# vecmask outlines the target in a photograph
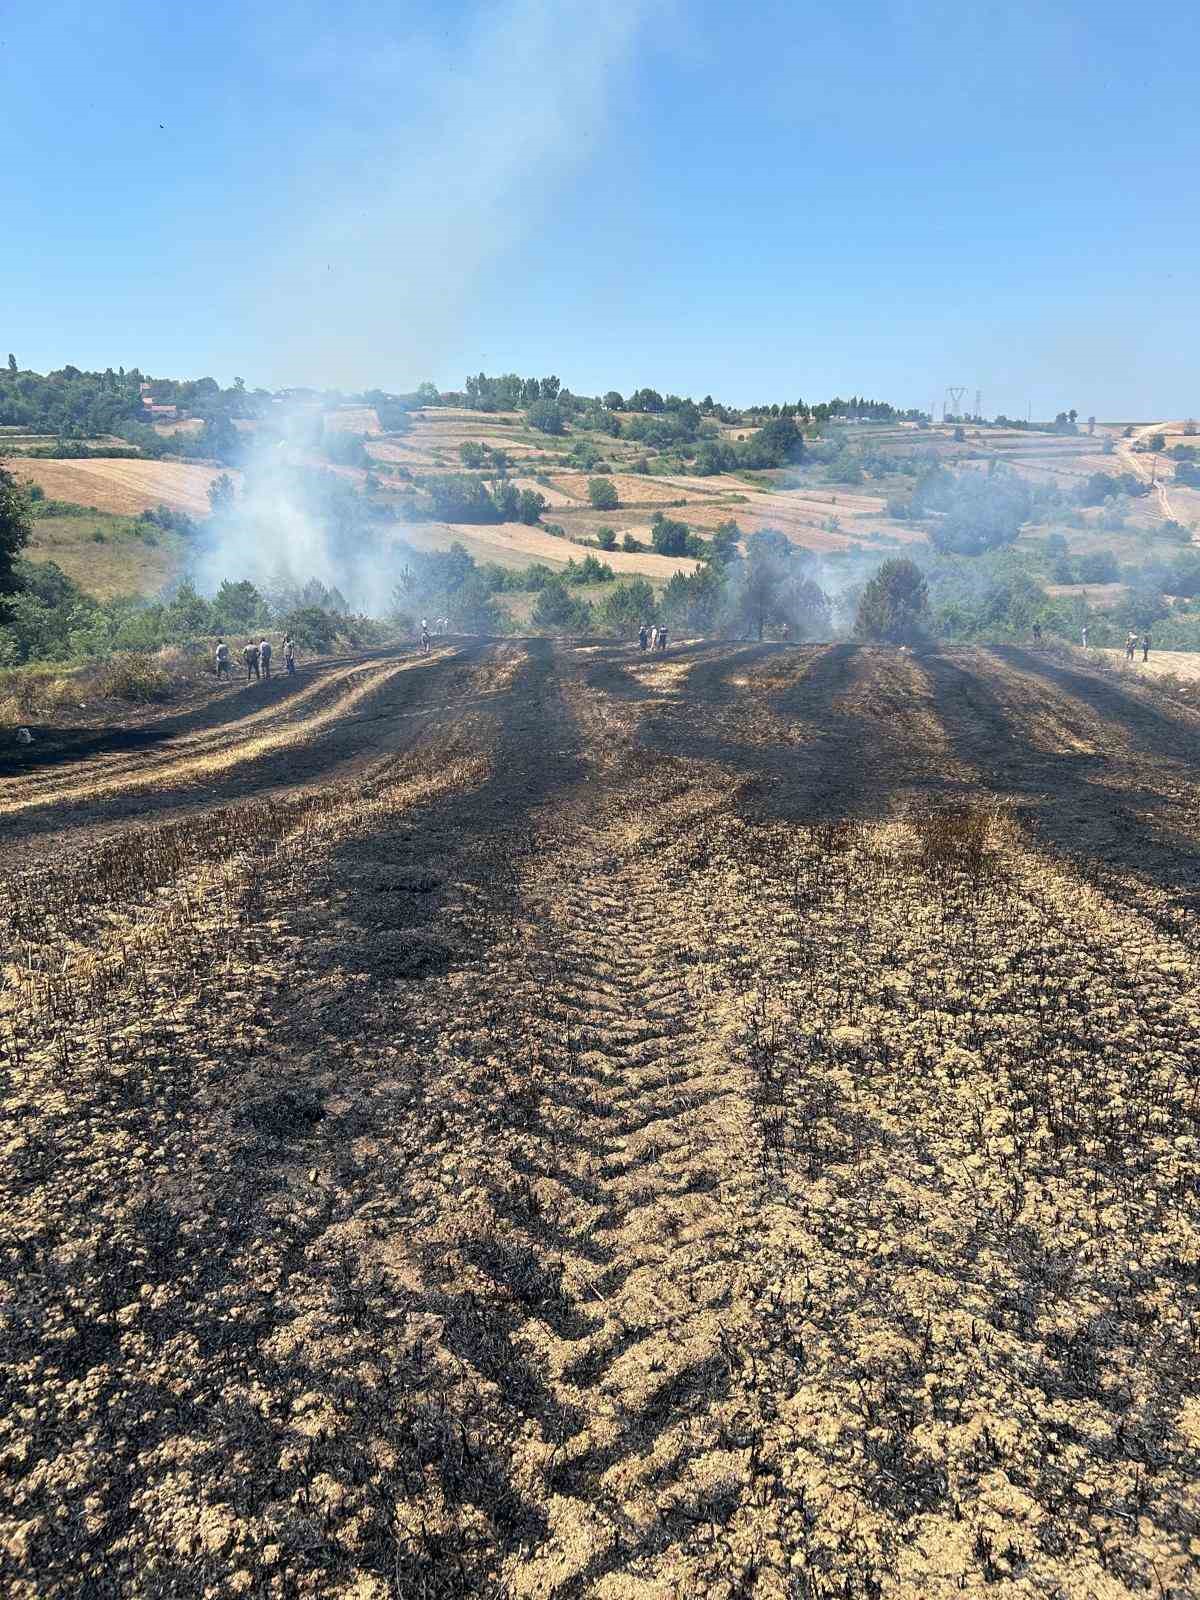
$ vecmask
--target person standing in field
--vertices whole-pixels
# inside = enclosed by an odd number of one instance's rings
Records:
[[[643,622],[639,628],[638,637],[639,651],[643,653],[647,650],[649,635],[647,625]]]
[[[1142,636],[1141,643],[1144,663],[1148,662],[1148,657],[1151,646],[1151,637],[1148,629]]]
[[[1081,641],[1082,647],[1086,650],[1088,646],[1088,629],[1086,624],[1084,624],[1081,629]]]
[[[243,653],[243,658],[246,671],[246,680],[248,684],[252,679],[258,679],[260,674],[259,655],[259,647],[252,643],[248,643],[245,647]]]
[[[294,675],[296,670],[295,661],[295,645],[290,635],[286,635],[283,644],[283,656],[287,675]]]
[[[1041,645],[1042,641],[1042,629],[1040,623],[1034,623],[1032,629],[1032,637],[1034,645]]]
[[[1137,636],[1131,629],[1127,634],[1127,638],[1125,644],[1125,655],[1127,660],[1132,662],[1137,642]]]
[[[260,669],[262,678],[269,680],[272,650],[270,642],[264,637],[259,646],[259,655]]]
[[[668,641],[668,629],[666,625],[661,625],[657,631],[657,648],[660,653],[665,653]]]
[[[230,676],[230,655],[228,645],[222,640],[216,645],[215,656],[216,675],[218,680]]]

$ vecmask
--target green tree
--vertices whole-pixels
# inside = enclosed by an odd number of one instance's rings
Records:
[[[781,415],[769,420],[739,448],[739,458],[744,465],[754,468],[771,468],[801,461],[804,453],[804,438],[793,417]]]
[[[726,584],[723,574],[711,565],[703,565],[692,574],[674,573],[662,593],[661,612],[671,627],[684,634],[711,634],[716,632],[727,602]]]
[[[519,520],[528,525],[533,525],[539,522],[542,514],[545,510],[548,503],[543,495],[537,491],[530,489],[525,489],[520,492],[519,503]]]
[[[741,535],[741,531],[735,519],[728,519],[718,525],[714,531],[710,543],[710,555],[712,560],[719,565],[725,565],[737,557]]]
[[[606,526],[598,529],[595,537],[597,546],[603,550],[610,551],[616,548],[617,542],[615,530]]]
[[[863,589],[855,622],[855,632],[860,638],[895,644],[916,643],[924,637],[929,611],[928,586],[920,568],[908,558],[896,558],[884,562]]]
[[[529,406],[525,416],[530,426],[548,435],[557,436],[565,433],[565,419],[561,408],[553,399],[541,398]]]
[[[625,409],[625,402],[619,391],[609,390],[603,397],[603,404],[605,409],[612,412],[620,411]]]
[[[765,550],[755,550],[740,568],[734,599],[736,611],[743,630],[755,633],[761,642],[767,625],[785,620],[782,593],[787,569],[778,555]]]
[[[0,596],[12,593],[17,586],[14,571],[14,562],[18,554],[28,543],[32,533],[32,514],[27,494],[12,474],[0,466]]]
[[[210,507],[210,513],[214,516],[219,516],[232,510],[234,505],[236,494],[234,483],[227,473],[222,473],[208,485],[207,495]]]
[[[192,637],[207,633],[211,630],[213,618],[210,605],[195,589],[190,581],[185,580],[179,587],[168,606],[168,626],[176,639]]]
[[[568,564],[568,569],[565,575],[566,581],[577,585],[610,582],[614,580],[615,574],[609,565],[598,560],[596,556],[589,553],[577,566],[573,560]]]
[[[239,461],[243,454],[242,437],[232,421],[226,414],[222,413],[208,419],[198,437],[197,448],[199,453],[227,464],[233,464]]]
[[[236,632],[255,627],[264,623],[267,617],[267,608],[263,597],[252,582],[245,580],[234,582],[228,579],[223,581],[212,602],[212,609],[214,626],[229,632]]]
[[[630,634],[635,632],[643,622],[648,622],[654,613],[655,605],[653,589],[646,579],[638,577],[618,583],[601,605],[599,615],[604,627],[618,634]]]
[[[633,533],[628,531],[622,536],[621,543],[621,549],[627,553],[635,553],[639,551],[643,548],[642,544]]]
[[[18,369],[15,354],[9,353],[7,360],[9,372],[16,375]]]
[[[336,639],[339,620],[318,606],[302,606],[290,610],[282,620],[282,628],[293,637],[299,647],[305,650],[318,653],[328,651]]]
[[[615,484],[609,478],[595,477],[588,480],[588,492],[590,503],[596,509],[610,511],[619,508],[619,498]]]
[[[562,633],[579,633],[588,631],[593,619],[592,608],[587,602],[573,595],[563,579],[557,578],[547,583],[540,591],[532,611],[532,621],[537,628]]]
[[[450,613],[462,632],[488,635],[504,632],[506,624],[504,615],[494,597],[484,574],[477,570],[468,574],[450,605]]]
[[[653,517],[651,527],[652,548],[659,554],[671,556],[682,556],[688,553],[691,536],[689,526],[680,520],[670,518],[658,511]]]

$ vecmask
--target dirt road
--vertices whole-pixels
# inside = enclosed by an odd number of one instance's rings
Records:
[[[0,780],[7,961],[2,1004],[0,1578],[11,1596],[214,1596],[826,1597],[1191,1594],[1200,1524],[1199,1100],[1200,717],[1137,685],[1023,649],[905,653],[852,646],[685,645],[660,660],[621,646],[527,640],[345,662],[271,698],[236,695],[130,750],[119,742]]]
[[[1167,520],[1185,520],[1174,505],[1168,485],[1163,476],[1170,471],[1152,456],[1136,452],[1133,447],[1155,434],[1180,425],[1176,423],[1156,423],[1137,428],[1129,439],[1118,436],[1114,438],[1117,453],[1124,468],[1153,485],[1152,492],[1163,518]]]

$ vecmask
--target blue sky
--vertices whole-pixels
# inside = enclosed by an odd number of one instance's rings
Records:
[[[982,390],[985,411],[1042,414],[1070,406],[1110,419],[1200,412],[1195,206],[1197,20],[1183,10],[1140,12],[1114,4],[860,4],[835,10],[611,0],[595,12],[542,0],[428,5],[215,0],[202,7],[0,0],[0,179],[8,230],[0,267],[0,344],[27,366],[136,364],[152,374],[242,376],[251,384],[458,385],[469,370],[555,372],[579,392],[643,385],[742,402],[860,392],[925,406],[953,382]]]

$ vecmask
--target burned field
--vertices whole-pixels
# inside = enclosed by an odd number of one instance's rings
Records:
[[[1195,1593],[1200,1541],[1200,1084],[1196,715],[1141,686],[1017,650],[912,655],[858,647],[687,646],[665,658],[531,641],[347,662],[265,699],[226,701],[155,741],[0,773],[5,941],[0,1104],[0,1589],[14,1596],[578,1597],[1187,1596]]]

